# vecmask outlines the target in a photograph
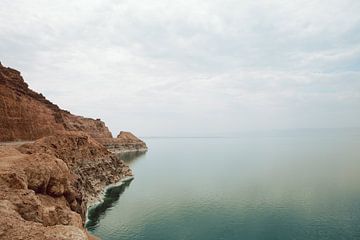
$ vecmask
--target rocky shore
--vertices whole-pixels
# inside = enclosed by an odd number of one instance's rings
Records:
[[[97,200],[100,194],[106,186],[117,182],[132,175],[131,169],[120,159],[114,154],[126,151],[146,151],[146,144],[129,132],[121,132],[115,139],[101,119],[91,119],[73,115],[69,112],[61,109],[41,95],[29,89],[18,71],[4,67],[0,63],[0,216],[0,239],[97,239],[88,234],[84,228],[87,208],[89,204]]]

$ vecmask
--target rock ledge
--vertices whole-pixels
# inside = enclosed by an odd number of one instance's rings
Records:
[[[0,239],[40,239],[51,240],[56,239],[65,240],[74,239],[83,240],[96,238],[88,234],[84,228],[85,218],[88,204],[96,200],[105,186],[116,183],[122,179],[133,175],[127,164],[113,154],[124,151],[143,151],[147,149],[146,144],[129,132],[121,132],[117,138],[113,138],[105,124],[99,119],[91,119],[73,115],[47,100],[44,96],[29,89],[18,71],[13,69],[4,67],[0,64],[0,216]]]

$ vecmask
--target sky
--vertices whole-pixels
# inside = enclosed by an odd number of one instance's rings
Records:
[[[129,130],[140,136],[206,136],[233,135],[242,131],[303,128],[337,128],[360,127],[360,0],[295,0],[291,1],[271,0],[246,1],[236,0],[185,0],[181,1],[159,0],[71,0],[53,1],[37,0],[28,1],[12,0],[0,0],[0,60],[2,64],[19,70],[32,89],[42,93],[50,100],[75,114],[95,118],[101,118],[115,135],[121,130]]]

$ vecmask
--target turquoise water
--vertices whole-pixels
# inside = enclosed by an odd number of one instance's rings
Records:
[[[105,240],[136,240],[140,239],[153,240],[197,240],[244,239],[249,240],[302,239],[306,240],[315,239],[360,239],[360,134],[310,134],[273,134],[261,136],[249,136],[237,138],[145,138],[150,150],[145,154],[128,154],[124,157],[133,170],[135,178],[131,183],[109,190],[104,203],[89,211],[89,220],[87,227],[89,231]]]

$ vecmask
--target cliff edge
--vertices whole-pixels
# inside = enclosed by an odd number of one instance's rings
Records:
[[[42,95],[30,89],[22,77],[19,71],[11,68],[5,67],[0,63],[0,142],[23,141],[29,141],[52,135],[61,132],[69,131],[73,132],[77,131],[86,133],[95,140],[109,148],[113,152],[120,152],[128,150],[138,151],[147,149],[146,144],[129,132],[122,132],[114,139],[111,133],[105,123],[99,119],[86,118],[81,116],[77,116],[72,114],[68,111],[62,109],[48,100]]]
[[[145,143],[130,132],[121,131],[116,138],[98,138],[97,141],[103,145],[111,152],[115,154],[117,154],[128,151],[146,151],[147,147]]]
[[[17,70],[5,67],[0,64],[0,216],[0,239],[80,239],[96,239],[89,235],[84,228],[85,217],[88,205],[98,199],[101,192],[105,186],[117,182],[126,177],[132,176],[131,170],[121,159],[115,156],[114,152],[147,150],[146,144],[131,133],[120,133],[117,138],[113,138],[109,130],[102,121],[73,115],[69,112],[61,109],[41,95],[30,89]]]

